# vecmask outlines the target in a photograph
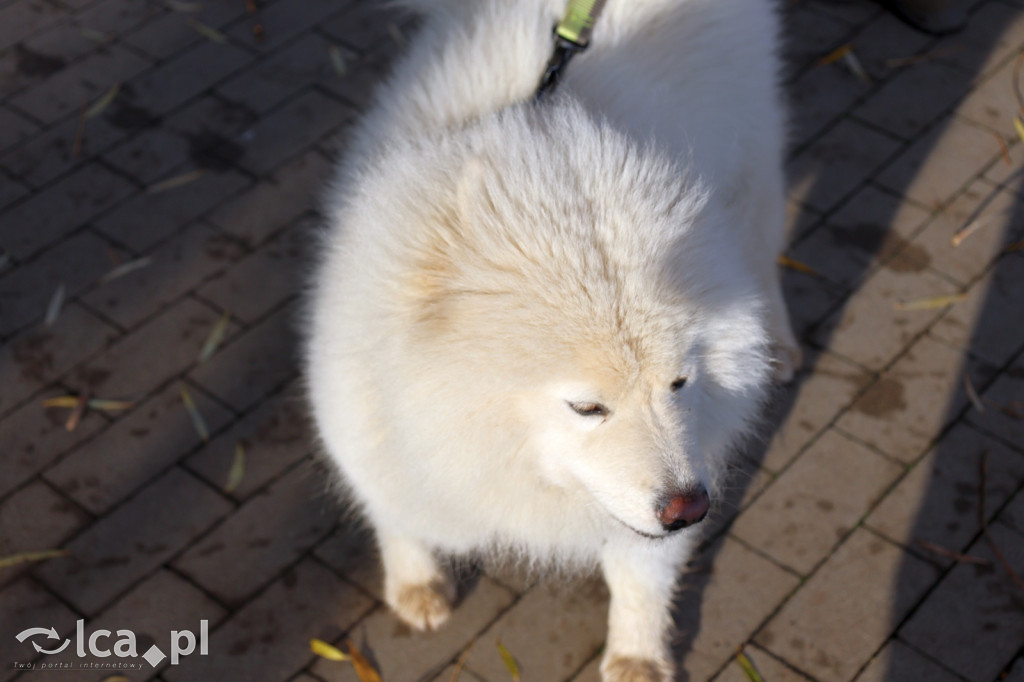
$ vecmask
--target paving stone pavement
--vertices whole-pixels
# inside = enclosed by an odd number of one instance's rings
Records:
[[[328,470],[316,459],[299,387],[294,326],[318,191],[345,145],[345,132],[415,28],[413,18],[367,0],[0,0],[0,557],[60,548],[68,555],[0,568],[0,681],[99,681],[117,672],[132,680],[257,680],[315,682],[357,679],[351,665],[314,657],[309,639],[354,643],[379,665],[386,682],[510,680],[494,640],[514,654],[526,682],[595,682],[605,631],[606,591],[598,578],[535,583],[500,568],[467,571],[460,607],[441,632],[411,634],[382,606],[376,552],[369,534],[344,514]],[[785,0],[785,77],[793,121],[789,159],[790,257],[811,269],[781,271],[807,362],[795,383],[776,394],[762,440],[742,452],[726,495],[682,581],[676,609],[679,680],[735,682],[749,679],[735,656],[742,650],[766,681],[1024,681],[1024,590],[1006,571],[1024,572],[1024,144],[1013,123],[1021,108],[1013,84],[1024,48],[1024,6],[1018,0],[978,0],[966,31],[943,38],[919,34],[868,0]],[[47,656],[14,636],[29,627],[55,628],[60,639],[73,634],[79,620],[87,634],[128,628],[136,633],[138,658]],[[65,428],[71,409],[44,407],[43,400],[69,394],[129,402],[126,409],[87,409],[74,431]],[[140,654],[198,634],[205,619],[209,652],[149,665]],[[16,669],[14,663],[81,662],[112,663],[109,668],[52,672]],[[211,358],[199,359],[206,340],[218,326],[224,338]],[[826,56],[847,44],[863,70]],[[52,325],[44,321],[58,289],[65,301]],[[202,434],[182,402],[184,390],[202,416]],[[248,457],[242,478],[228,485],[240,450]]]

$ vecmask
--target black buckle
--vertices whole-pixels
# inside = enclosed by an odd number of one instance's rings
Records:
[[[534,99],[537,103],[543,101],[550,92],[554,90],[570,60],[575,54],[584,50],[587,47],[561,37],[556,34],[555,47],[551,57],[548,62],[535,92]]]

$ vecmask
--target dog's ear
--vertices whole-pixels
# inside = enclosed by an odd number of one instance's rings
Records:
[[[474,248],[469,242],[473,240],[474,225],[483,220],[486,203],[490,201],[485,185],[486,164],[480,159],[472,156],[458,171],[446,205],[440,205],[429,216],[416,246],[412,273],[408,281],[408,288],[420,322],[428,325],[433,333],[437,333],[439,324],[450,321],[452,310],[451,299],[459,274],[457,263],[465,264],[468,253]]]

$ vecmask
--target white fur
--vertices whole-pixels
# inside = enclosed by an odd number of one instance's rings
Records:
[[[328,224],[310,298],[306,355],[309,395],[323,444],[377,535],[385,566],[387,599],[398,615],[417,627],[436,628],[449,614],[452,582],[435,555],[508,550],[535,563],[602,567],[612,595],[604,679],[664,680],[672,669],[665,646],[673,584],[694,540],[694,529],[665,534],[653,512],[660,494],[714,483],[731,446],[756,414],[774,355],[783,378],[798,358],[773,266],[782,241],[782,116],[776,91],[775,17],[765,0],[608,0],[588,50],[574,58],[553,100],[536,106],[530,100],[551,49],[551,29],[564,9],[563,0],[422,1],[430,16],[362,124],[328,197]],[[607,416],[579,416],[572,402],[606,404]],[[686,386],[674,393],[669,384],[685,375]]]

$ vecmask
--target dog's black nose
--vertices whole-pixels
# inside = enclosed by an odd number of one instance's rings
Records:
[[[686,491],[678,491],[663,498],[661,503],[656,509],[656,515],[663,528],[667,531],[675,531],[699,522],[706,516],[710,506],[710,500],[706,490],[702,485]]]

